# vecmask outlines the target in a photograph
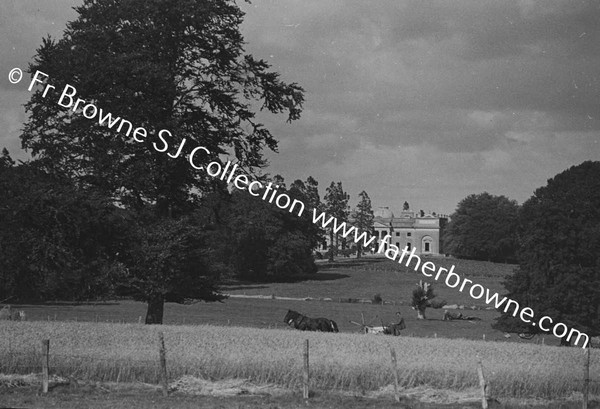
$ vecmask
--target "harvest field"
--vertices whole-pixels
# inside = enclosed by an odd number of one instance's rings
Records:
[[[375,390],[392,384],[393,378],[390,369],[390,347],[395,349],[398,355],[400,383],[403,388],[422,386],[446,389],[461,390],[478,385],[476,369],[477,356],[481,357],[494,397],[531,397],[552,398],[568,396],[581,389],[583,353],[581,349],[462,340],[372,336],[356,334],[306,333],[284,330],[233,327],[199,326],[147,326],[135,324],[119,324],[71,322],[3,322],[0,328],[0,373],[29,373],[40,366],[40,339],[51,339],[50,366],[53,374],[85,380],[159,383],[157,333],[164,331],[167,351],[167,365],[171,381],[187,375],[214,380],[236,378],[247,379],[258,384],[273,384],[297,389],[301,384],[303,340],[310,339],[311,386],[318,389]],[[600,353],[592,350],[591,374],[600,376]],[[600,393],[600,383],[592,382],[592,393]]]

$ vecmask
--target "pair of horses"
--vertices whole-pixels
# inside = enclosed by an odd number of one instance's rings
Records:
[[[325,318],[311,318],[289,309],[286,315],[285,314],[284,322],[293,328],[305,331],[311,331],[332,332],[336,333],[340,331],[335,321]]]

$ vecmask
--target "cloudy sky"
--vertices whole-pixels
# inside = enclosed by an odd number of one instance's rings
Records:
[[[249,52],[270,62],[287,82],[297,82],[306,89],[306,104],[302,119],[291,124],[278,117],[263,118],[280,141],[279,154],[270,154],[270,173],[283,175],[288,182],[311,175],[319,181],[322,195],[331,181],[342,180],[354,206],[359,191],[367,190],[375,206],[388,206],[397,212],[406,199],[412,208],[451,214],[459,201],[470,193],[490,192],[523,202],[552,176],[573,165],[600,157],[600,3],[595,1],[562,0],[390,1],[308,0],[253,0],[252,4],[240,3],[247,14],[243,29]],[[6,78],[11,67],[26,67],[45,34],[60,35],[66,22],[76,16],[70,7],[81,2],[76,0],[1,0],[0,13],[0,147],[6,146],[14,157],[25,158],[17,136],[25,118],[22,106],[29,96],[24,85],[11,85]]]

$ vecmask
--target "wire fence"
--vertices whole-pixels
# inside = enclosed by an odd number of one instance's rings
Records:
[[[208,371],[204,371],[202,358],[192,359],[183,366],[177,358],[183,351],[169,351],[175,359],[171,361],[166,351],[162,332],[159,332],[159,341],[148,340],[148,352],[145,359],[136,359],[85,353],[70,353],[60,350],[56,353],[51,346],[51,340],[41,340],[41,347],[27,350],[13,350],[9,345],[9,349],[0,355],[0,374],[35,374],[44,391],[48,392],[50,383],[76,382],[80,379],[113,382],[141,382],[161,386],[165,396],[169,391],[169,381],[185,374],[209,379]],[[590,393],[600,393],[600,369],[590,364],[590,349],[585,349],[582,355],[581,364],[581,377],[576,377],[570,380],[571,385],[581,391],[584,405]],[[308,398],[308,390],[315,387],[309,376],[309,347],[307,339],[302,345],[302,350],[291,351],[298,361],[298,365],[292,368],[286,383],[303,391],[304,396]],[[394,396],[399,399],[399,389],[405,385],[406,377],[400,375],[401,370],[398,366],[395,350],[390,347],[391,363],[390,368],[380,368],[384,372],[389,371],[387,379],[394,381]],[[477,369],[481,393],[482,407],[486,407],[484,402],[491,400],[488,381],[484,377],[485,369],[480,360]],[[170,362],[176,362],[177,369],[169,368]]]

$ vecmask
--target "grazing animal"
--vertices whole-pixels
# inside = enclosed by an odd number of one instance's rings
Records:
[[[0,320],[5,320],[24,321],[26,320],[26,316],[25,311],[21,310],[13,310],[11,306],[7,305],[0,309]]]
[[[0,309],[0,320],[12,320],[12,310],[10,305],[7,305]]]
[[[292,310],[289,310],[285,316],[283,321],[290,326],[297,329],[305,331],[337,332],[340,332],[335,321],[324,318],[310,318]]]

